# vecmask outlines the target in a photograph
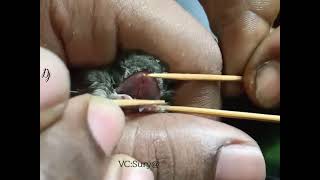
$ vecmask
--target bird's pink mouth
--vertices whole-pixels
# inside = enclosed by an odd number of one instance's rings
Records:
[[[121,83],[120,84],[116,91],[119,94],[125,94],[131,96],[132,98],[139,99],[144,99],[157,100],[161,98],[160,91],[157,80],[153,78],[145,76],[146,72],[137,72],[129,77]]]

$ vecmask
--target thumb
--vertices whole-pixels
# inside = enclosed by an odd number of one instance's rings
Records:
[[[265,108],[273,108],[279,105],[280,101],[280,27],[276,28],[278,29],[273,30],[269,36],[264,39],[254,53],[245,69],[244,78],[244,83],[245,89],[248,95],[253,102],[258,105]]]
[[[40,172],[41,180],[50,179],[76,179],[80,180],[84,179],[97,180],[104,176],[106,167],[108,166],[112,152],[121,137],[125,122],[125,117],[121,109],[110,101],[104,98],[87,95],[82,95],[70,99],[59,121],[40,133]]]
[[[70,82],[69,73],[65,65],[61,59],[53,53],[46,49],[40,47],[40,130],[44,129],[54,122],[56,119],[60,117],[64,109],[69,98],[70,86]]]

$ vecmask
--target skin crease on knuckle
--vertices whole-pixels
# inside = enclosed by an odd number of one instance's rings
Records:
[[[235,144],[241,144],[256,145],[254,141],[246,134],[238,133],[241,131],[219,122],[213,123],[204,118],[199,118],[195,121],[193,115],[175,114],[153,114],[140,117],[130,116],[126,118],[128,124],[125,128],[124,133],[118,145],[113,153],[123,153],[134,157],[142,162],[149,162],[158,161],[160,167],[151,169],[154,173],[156,179],[211,179],[214,177],[215,159],[217,154],[217,150],[222,146],[230,143]],[[217,138],[213,142],[212,138]]]

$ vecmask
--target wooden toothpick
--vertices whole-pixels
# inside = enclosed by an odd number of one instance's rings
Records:
[[[151,74],[146,74],[146,76],[156,78],[170,79],[177,80],[183,80],[187,81],[187,80],[206,81],[242,81],[242,76],[228,75],[222,75],[204,74],[192,74],[174,73],[149,73]]]
[[[278,115],[272,115],[255,113],[243,112],[234,111],[222,110],[215,109],[197,108],[193,107],[175,106],[164,105],[160,105],[158,106],[161,112],[173,112],[190,113],[195,114],[210,115],[219,117],[230,118],[253,120],[254,120],[266,122],[280,123],[280,116]]]
[[[165,104],[167,103],[163,100],[150,100],[134,99],[119,99],[115,100],[111,100],[115,103],[121,107],[137,106],[150,105],[160,105]]]

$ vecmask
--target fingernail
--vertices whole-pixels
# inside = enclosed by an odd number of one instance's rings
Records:
[[[237,180],[250,180],[252,179],[257,180],[261,180],[265,179],[266,174],[264,158],[259,148],[254,146],[240,145],[228,145],[223,147],[218,151],[217,158],[215,176],[215,180],[224,180],[228,179]]]
[[[114,147],[115,147],[121,136],[124,125],[125,118],[123,113],[119,106],[116,105],[109,100],[105,98],[96,96],[92,96],[89,103],[88,112],[88,122],[89,128],[96,142],[102,149],[107,155],[111,154]]]
[[[275,106],[276,105],[280,102],[280,63],[276,61],[269,61],[261,66],[257,71],[256,80],[256,96],[258,103],[262,106],[266,108],[270,108]]]

